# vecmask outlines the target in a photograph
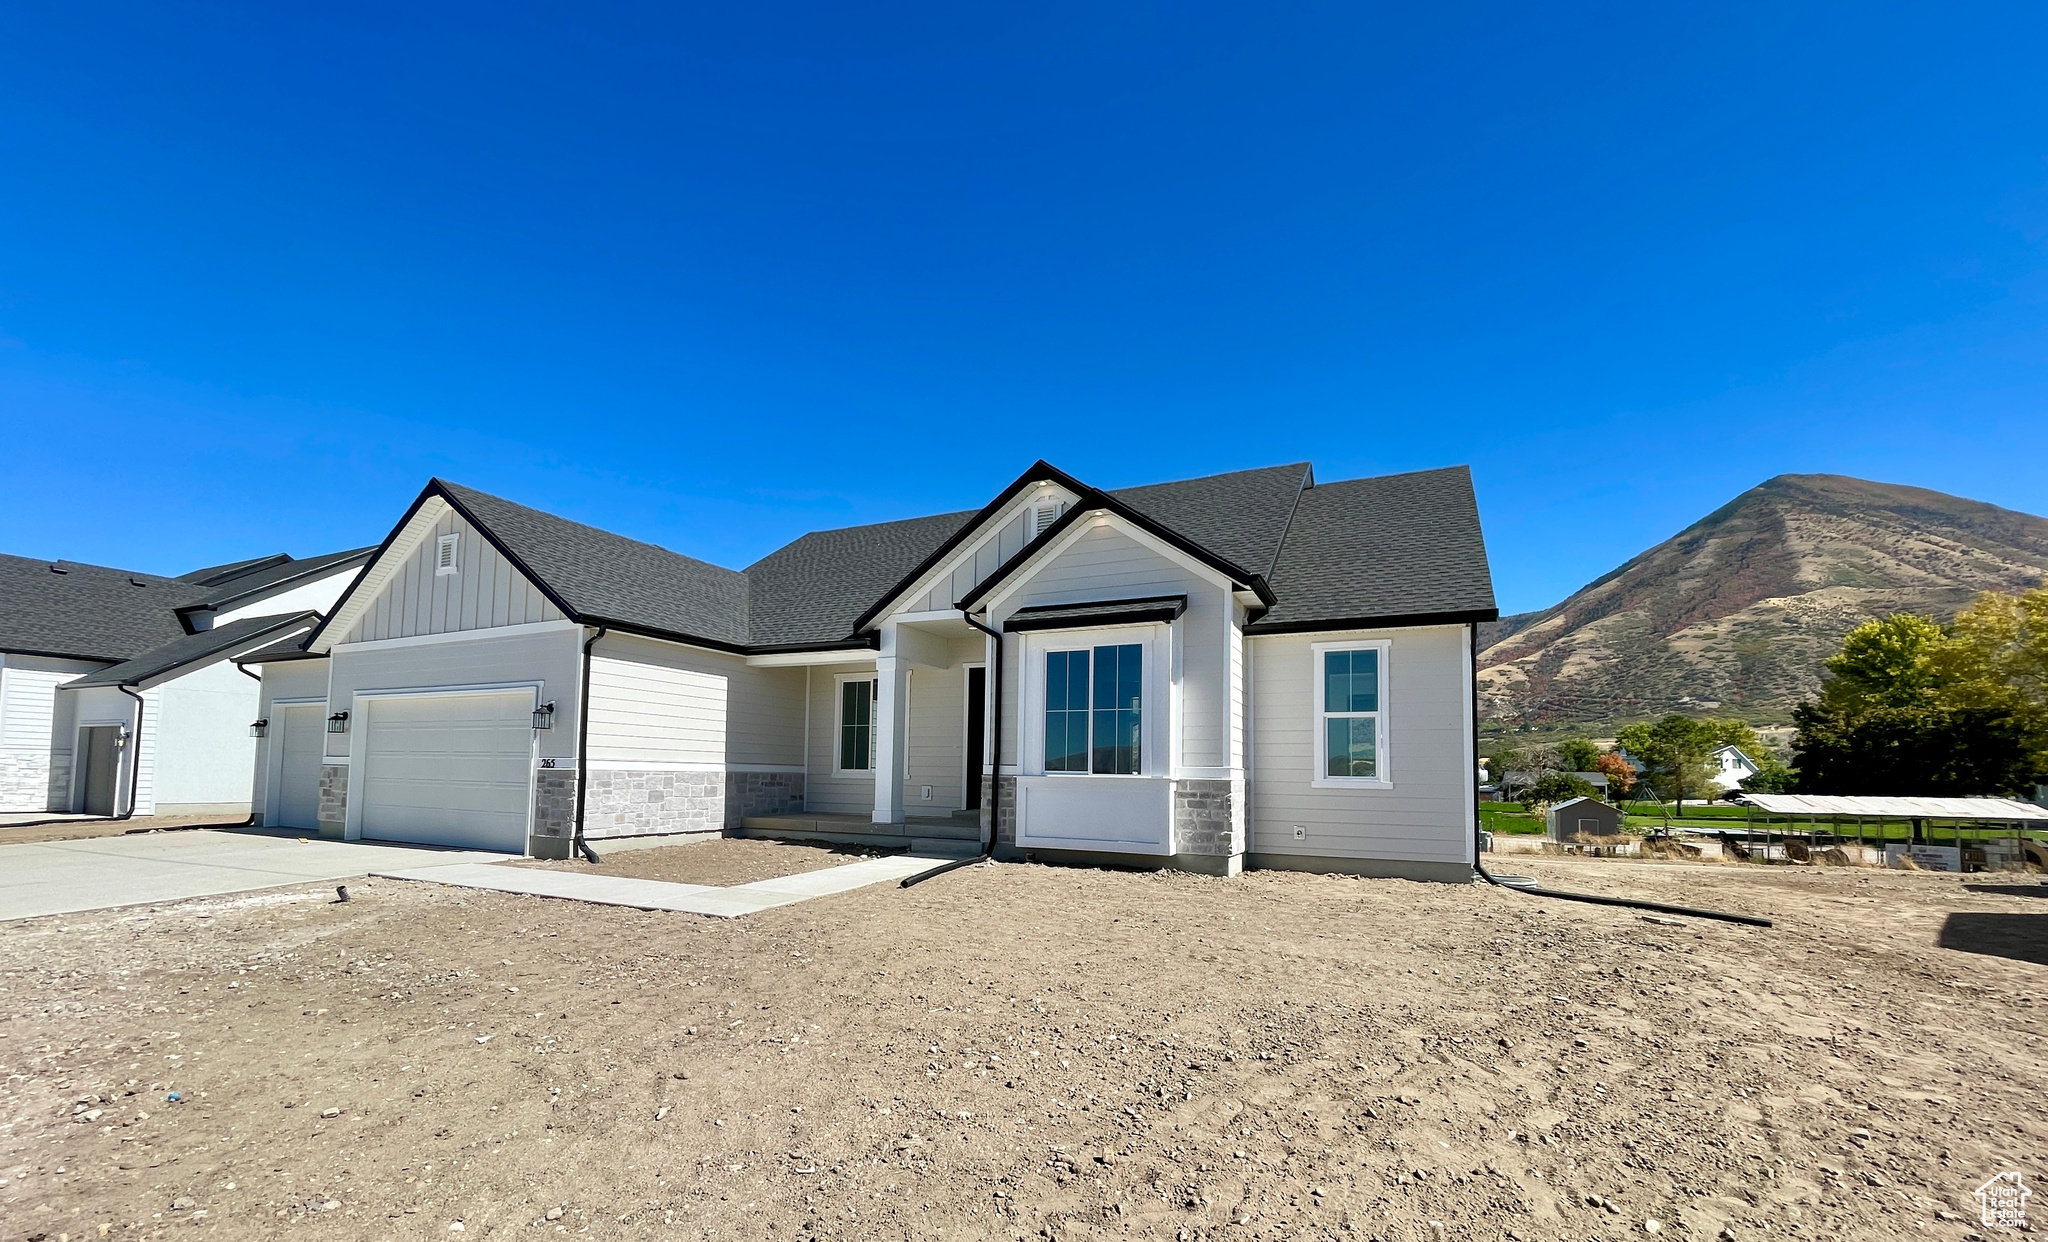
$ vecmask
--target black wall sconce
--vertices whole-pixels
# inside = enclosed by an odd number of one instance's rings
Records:
[[[327,732],[331,734],[342,734],[348,732],[350,714],[346,709],[330,715],[327,719]]]
[[[250,737],[255,738],[265,738],[267,734],[268,719],[259,719],[250,724]]]
[[[536,708],[532,714],[532,727],[537,730],[552,729],[553,725],[555,709],[555,703],[551,701]]]

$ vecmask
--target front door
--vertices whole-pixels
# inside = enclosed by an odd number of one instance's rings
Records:
[[[84,764],[81,780],[84,813],[91,815],[112,816],[115,812],[115,803],[118,780],[119,726],[93,726],[82,729],[81,752]]]
[[[982,784],[985,746],[986,708],[986,684],[985,669],[981,667],[968,667],[967,674],[966,737],[965,747],[966,770],[965,809],[978,810],[983,806]]]

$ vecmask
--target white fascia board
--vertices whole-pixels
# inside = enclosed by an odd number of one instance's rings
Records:
[[[879,652],[868,648],[833,650],[780,652],[746,656],[745,663],[754,667],[784,667],[846,665],[872,666]]]
[[[344,606],[330,618],[329,624],[310,650],[323,654],[331,652],[339,635],[347,633],[368,609],[396,571],[451,507],[443,496],[435,495],[427,498],[404,528],[385,550],[362,569],[362,576]]]
[[[975,538],[957,548],[951,556],[892,597],[891,602],[914,600],[950,577],[965,563],[971,563],[978,553],[1021,511],[1028,511],[1050,500],[1072,505],[1080,499],[1062,486],[1049,480],[1040,480],[1024,492],[1010,505],[980,524]],[[900,613],[891,609],[878,614],[873,626],[892,620],[898,621],[929,615],[922,613]],[[957,618],[957,611],[948,611],[944,615]]]
[[[1041,571],[1094,529],[1107,527],[1126,535],[1147,549],[1192,573],[1227,593],[1233,590],[1233,580],[1114,513],[1103,510],[1076,521],[1069,529],[1012,572],[1005,584],[982,602],[979,610],[992,617],[1002,611],[1003,605]]]

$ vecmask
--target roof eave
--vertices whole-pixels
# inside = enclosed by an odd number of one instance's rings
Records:
[[[1373,615],[1322,619],[1309,619],[1273,622],[1257,622],[1246,625],[1245,632],[1248,636],[1370,629],[1408,628],[1492,622],[1500,617],[1497,607],[1476,609],[1462,609],[1415,613]]]

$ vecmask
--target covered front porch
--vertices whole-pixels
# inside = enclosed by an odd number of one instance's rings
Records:
[[[749,664],[804,667],[804,811],[744,817],[733,835],[872,844],[884,848],[936,849],[964,843],[970,850],[981,842],[987,705],[984,638],[953,611],[892,621],[881,628],[879,649],[749,656]]]

